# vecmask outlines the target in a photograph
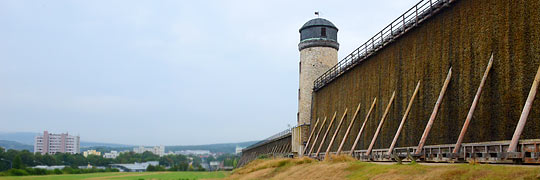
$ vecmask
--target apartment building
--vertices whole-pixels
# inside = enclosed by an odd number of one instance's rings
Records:
[[[44,133],[35,137],[34,152],[36,153],[38,152],[42,154],[54,154],[59,152],[75,154],[80,153],[80,136],[74,136],[67,134],[69,133],[55,134],[49,133],[48,131],[44,131]]]

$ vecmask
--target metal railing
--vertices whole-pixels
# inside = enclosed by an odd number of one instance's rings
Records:
[[[392,41],[428,18],[434,13],[442,9],[447,5],[456,0],[421,0],[421,1],[408,10],[359,47],[319,77],[314,82],[314,90],[316,91],[332,81],[336,78],[367,58],[380,49]]]
[[[254,148],[272,141],[278,139],[280,139],[286,136],[290,136],[293,128],[289,128],[285,130],[271,136],[252,145],[245,148],[244,150],[248,150]]]

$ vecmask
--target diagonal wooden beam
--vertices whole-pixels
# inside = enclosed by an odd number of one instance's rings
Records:
[[[325,153],[325,158],[324,156],[325,160],[329,155],[331,148],[336,137],[338,132],[339,132],[339,131],[344,119],[345,119],[346,115],[347,115],[348,109],[346,108],[344,113],[341,119],[340,120],[339,124],[338,124],[335,132],[333,136],[332,137],[331,142],[330,140],[329,144]]]
[[[387,115],[394,100],[395,96],[395,91],[394,91],[387,106],[379,124],[374,135],[370,144],[367,150],[366,155],[368,156],[370,155],[373,148],[375,142],[377,138],[381,128],[382,128],[382,124],[383,125]]]
[[[327,119],[327,117],[325,117],[320,127],[320,128],[317,133],[315,138],[309,151],[307,155],[310,156],[313,151],[315,145],[322,130]]]
[[[427,124],[423,134],[417,147],[415,154],[417,155],[421,154],[422,150],[424,146],[428,136],[431,128],[435,119],[439,108],[446,91],[449,83],[451,79],[452,71],[452,67],[450,67],[449,71],[445,80],[442,88],[440,93],[433,110],[429,120]]]
[[[337,111],[336,111],[333,116],[330,122],[327,130],[322,138],[321,143],[320,141],[319,147],[316,153],[315,157],[318,157],[323,145],[324,145],[324,143],[329,132],[335,119],[336,119]]]
[[[375,104],[376,104],[377,98],[374,98],[374,99],[370,108],[360,129],[356,138],[353,144],[349,153],[349,155],[353,156],[353,152],[357,145],[357,143],[358,143],[365,126],[367,121],[368,120],[371,113],[374,108]]]
[[[509,147],[507,151],[508,152],[516,152],[520,136],[521,136],[522,132],[527,120],[531,108],[536,95],[540,79],[540,65],[532,85],[525,104],[521,114],[520,117],[519,121],[517,125],[514,133]]]
[[[484,85],[489,73],[492,66],[493,60],[493,53],[492,53],[485,71],[473,101],[468,113],[468,114],[464,123],[461,131],[453,151],[454,154],[458,153],[464,137],[467,131],[468,127],[473,115],[482,91]]]
[[[309,143],[312,138],[313,135],[319,122],[319,118],[317,118],[316,122],[313,128],[312,129],[307,141],[306,145],[303,152],[301,153],[304,154],[306,153],[308,148],[306,147],[309,147],[310,144]]]
[[[401,132],[404,124],[408,116],[409,112],[411,108],[415,98],[418,92],[420,84],[421,81],[419,80],[414,91],[412,96],[407,107],[402,119],[397,131],[391,144],[388,150],[387,155],[391,155],[398,139]]]
[[[361,106],[361,103],[359,103],[357,108],[355,112],[347,129],[343,138],[342,142],[341,142],[339,147],[338,148],[336,155],[339,155],[341,152],[345,142],[350,132],[351,128],[354,123]]]

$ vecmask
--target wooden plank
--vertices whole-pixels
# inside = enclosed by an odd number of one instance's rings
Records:
[[[345,142],[350,132],[351,128],[354,123],[361,106],[361,103],[359,103],[357,108],[355,112],[347,129],[344,135],[342,142],[341,142],[339,147],[338,148],[336,155],[339,155],[341,152]]]
[[[301,153],[304,154],[306,153],[308,148],[306,147],[309,147],[310,144],[309,143],[312,138],[313,135],[319,122],[319,118],[317,118],[316,122],[313,128],[312,129],[307,141],[306,145],[303,152]]]
[[[371,113],[374,108],[375,104],[376,104],[377,98],[374,98],[374,99],[370,108],[360,129],[356,138],[351,148],[351,152],[350,150],[349,155],[353,156],[354,149],[355,149],[360,138],[366,124],[367,120],[368,120]]]
[[[419,155],[420,154],[429,134],[431,128],[435,119],[439,108],[446,91],[446,90],[451,79],[452,71],[452,67],[450,67],[449,71],[445,80],[442,88],[440,93],[433,110],[427,125],[421,138],[418,146],[417,147],[415,154]]]
[[[315,157],[318,157],[323,145],[324,145],[324,143],[329,132],[336,117],[337,113],[337,111],[336,111],[333,116],[329,124],[329,126],[327,130],[322,138],[321,143],[320,141],[319,147],[316,153]]]
[[[326,159],[329,155],[331,148],[336,137],[339,131],[344,119],[345,119],[346,116],[348,111],[348,108],[346,108],[344,113],[338,125],[337,126],[337,127],[333,136],[332,137],[331,141],[330,141],[326,151],[325,156],[324,158]]]
[[[307,155],[310,156],[311,156],[311,154],[313,151],[313,149],[315,145],[322,130],[327,119],[327,117],[325,117],[315,138],[309,151]]]
[[[488,75],[492,66],[493,58],[493,53],[492,53],[485,71],[482,78],[479,86],[471,106],[469,110],[468,114],[464,123],[461,131],[455,146],[453,153],[456,154],[458,153],[464,137],[467,131],[468,127],[473,115],[479,99],[484,85]]]
[[[375,142],[377,138],[381,128],[384,123],[386,117],[393,102],[395,97],[395,91],[394,91],[387,106],[379,124],[374,135],[370,144],[367,150],[366,155],[368,156],[370,155],[373,148]]]
[[[403,127],[404,124],[407,118],[413,103],[416,96],[418,92],[421,81],[419,80],[414,91],[412,96],[409,102],[405,112],[403,116],[399,126],[397,130],[393,140],[388,150],[387,155],[391,155],[396,144]]]
[[[508,152],[516,152],[517,150],[518,142],[521,135],[524,127],[526,123],[531,108],[536,95],[538,86],[540,79],[540,65],[532,85],[525,104],[520,117],[519,121],[517,125],[514,133],[509,147],[507,151]]]

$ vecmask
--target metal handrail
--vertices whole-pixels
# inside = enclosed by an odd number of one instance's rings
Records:
[[[339,76],[370,56],[383,47],[392,41],[428,18],[434,13],[445,7],[455,0],[422,0],[415,5],[385,27],[366,42],[352,52],[334,66],[324,73],[314,81],[314,90],[316,91],[323,87]]]
[[[268,142],[270,142],[274,140],[283,138],[283,137],[291,135],[292,129],[294,128],[289,128],[285,130],[275,134],[265,139],[258,142],[243,149],[243,150],[247,150],[251,149],[255,147],[257,147]]]

